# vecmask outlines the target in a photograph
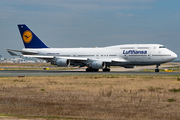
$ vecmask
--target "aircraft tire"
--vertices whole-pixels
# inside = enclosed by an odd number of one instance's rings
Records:
[[[92,72],[98,72],[100,70],[98,69],[93,69],[94,71]]]
[[[110,69],[103,69],[103,72],[110,72]]]
[[[89,72],[90,71],[88,67],[86,70],[86,72]]]
[[[88,68],[87,67],[86,72],[98,72],[100,70],[98,69],[94,69]]]
[[[159,72],[159,69],[155,69],[155,72]]]

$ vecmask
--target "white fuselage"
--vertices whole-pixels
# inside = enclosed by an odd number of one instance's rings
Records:
[[[73,57],[88,58],[88,60],[86,61],[81,61],[84,62],[86,65],[88,62],[97,61],[102,61],[106,62],[106,65],[109,66],[119,66],[138,65],[151,65],[156,64],[156,65],[168,62],[173,60],[178,57],[177,56],[175,53],[170,50],[166,48],[162,45],[158,44],[129,44],[125,45],[119,45],[106,47],[96,48],[51,48],[31,49],[22,49],[25,51],[33,51],[38,52],[38,55],[53,56],[56,58],[61,57]],[[114,61],[116,62],[111,62]]]

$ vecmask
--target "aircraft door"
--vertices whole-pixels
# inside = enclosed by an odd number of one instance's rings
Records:
[[[126,54],[124,54],[124,59],[127,59],[128,57],[128,55]]]
[[[147,59],[151,59],[151,54],[152,53],[148,52],[147,57]]]
[[[96,53],[96,59],[99,59],[99,53]]]
[[[74,52],[72,57],[77,57],[76,52],[75,54]]]
[[[139,59],[137,55],[133,52],[132,53],[128,55],[128,60],[134,63],[136,63],[138,60]],[[134,45],[134,49],[129,49],[132,51],[137,51],[137,45]]]

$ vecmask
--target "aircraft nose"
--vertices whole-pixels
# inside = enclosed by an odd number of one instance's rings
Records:
[[[171,57],[172,55],[172,59],[176,59],[177,58],[177,54],[173,52],[172,51]]]

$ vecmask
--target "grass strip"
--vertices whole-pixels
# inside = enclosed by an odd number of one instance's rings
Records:
[[[36,119],[40,118],[49,119],[68,119],[73,120],[73,119],[77,120],[75,119],[89,120],[99,120],[97,119],[91,119],[83,118],[79,118],[65,117],[51,116],[30,116],[22,115],[8,114],[0,114],[0,118],[1,116],[6,117],[15,117],[27,119],[28,118],[29,118],[33,119],[31,118]]]

